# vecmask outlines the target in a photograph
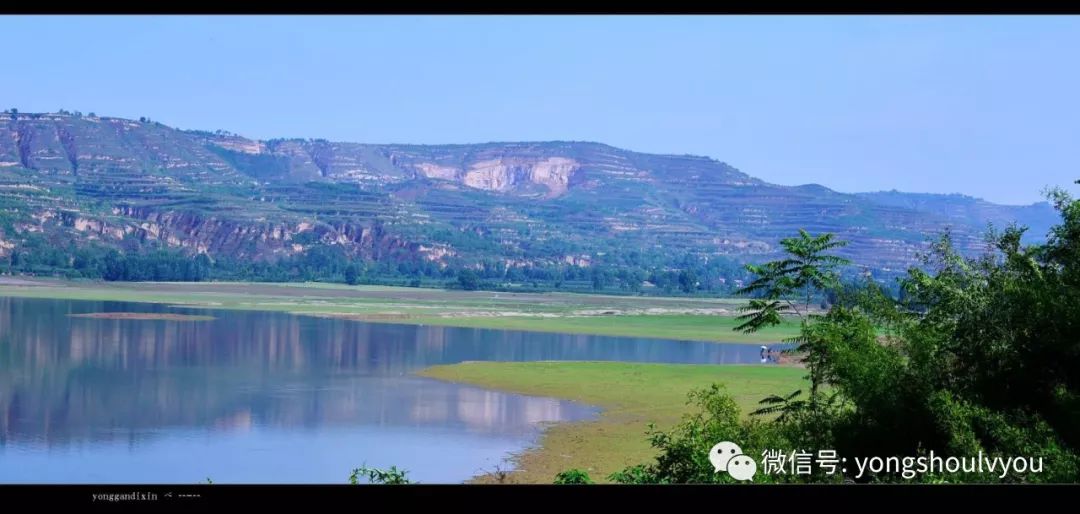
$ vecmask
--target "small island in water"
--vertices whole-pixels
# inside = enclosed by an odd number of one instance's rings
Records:
[[[202,315],[192,315],[169,313],[150,313],[128,312],[100,312],[98,313],[70,314],[71,317],[99,319],[136,320],[154,320],[177,321],[207,321],[216,319],[212,316]]]

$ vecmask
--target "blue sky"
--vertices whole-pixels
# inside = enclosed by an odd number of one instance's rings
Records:
[[[1080,17],[636,16],[577,16],[101,17],[4,17],[0,21],[7,45],[0,84],[0,105],[28,112],[64,109],[134,118],[145,116],[180,128],[223,129],[254,138],[313,137],[355,142],[444,143],[533,140],[590,140],[644,152],[709,155],[762,179],[781,184],[819,183],[845,192],[894,189],[925,192],[960,192],[1007,204],[1039,201],[1045,185],[1071,185],[1080,175]]]

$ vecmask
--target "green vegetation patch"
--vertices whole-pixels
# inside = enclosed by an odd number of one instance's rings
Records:
[[[798,334],[798,323],[790,321],[749,334],[731,330],[737,323],[733,312],[745,302],[738,300],[610,296],[604,295],[470,292],[412,288],[318,284],[214,283],[102,283],[71,281],[24,280],[12,284],[0,284],[0,296],[9,296],[82,300],[143,302],[208,308],[291,312],[298,314],[340,317],[362,321],[578,334],[742,343],[776,342]],[[731,314],[640,314],[644,312],[681,311],[727,312]]]
[[[799,325],[793,321],[786,321],[781,325],[750,333],[737,332],[732,329],[739,323],[733,316],[707,315],[601,315],[574,317],[460,317],[454,318],[424,317],[404,318],[393,322],[415,323],[450,326],[597,335],[739,343],[777,342],[798,335]]]
[[[431,367],[418,373],[423,376],[522,394],[553,397],[594,405],[604,409],[597,420],[554,425],[545,432],[539,447],[515,457],[518,470],[505,475],[490,469],[488,474],[477,478],[478,482],[550,483],[559,472],[569,469],[584,469],[598,481],[605,481],[607,476],[628,466],[651,460],[656,453],[649,443],[645,433],[650,423],[663,430],[678,423],[682,416],[693,409],[687,402],[687,394],[692,390],[704,388],[715,382],[723,383],[745,412],[754,411],[761,399],[805,387],[803,369],[774,366],[692,365],[597,362],[467,362],[458,364]]]

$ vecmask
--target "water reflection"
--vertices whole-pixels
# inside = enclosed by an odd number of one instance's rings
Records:
[[[756,346],[364,323],[267,312],[214,311],[212,321],[148,321],[75,318],[70,315],[97,312],[159,312],[203,314],[207,311],[148,304],[0,298],[0,481],[91,481],[94,467],[77,461],[119,461],[117,472],[138,480],[162,474],[147,457],[170,447],[214,461],[234,452],[249,458],[268,441],[280,441],[275,462],[310,460],[328,439],[363,454],[385,452],[394,464],[407,462],[412,450],[394,447],[394,440],[411,447],[431,439],[454,445],[460,460],[430,471],[432,478],[462,480],[476,472],[475,461],[522,448],[536,433],[537,423],[585,418],[595,413],[591,408],[567,402],[502,393],[415,377],[411,372],[431,365],[474,360],[609,360],[700,363],[750,363],[759,360]],[[238,468],[233,481],[304,481],[321,469],[309,462],[308,476],[284,469]],[[215,469],[222,462],[199,462],[199,466]]]

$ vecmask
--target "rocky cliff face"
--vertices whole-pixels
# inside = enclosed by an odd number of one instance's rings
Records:
[[[472,188],[500,193],[544,190],[544,197],[555,198],[567,192],[571,176],[581,167],[580,163],[572,159],[561,157],[532,158],[509,155],[501,157],[469,163],[466,167],[445,166],[430,162],[421,162],[413,165],[421,174],[428,178],[460,183]]]
[[[635,251],[671,257],[688,253],[758,258],[775,253],[777,240],[804,228],[813,232],[830,231],[851,242],[848,255],[873,266],[898,268],[910,264],[929,236],[949,226],[967,248],[978,249],[985,221],[1023,220],[1037,236],[1056,218],[1048,205],[1009,207],[950,197],[895,194],[846,195],[818,186],[785,187],[765,183],[716,160],[703,157],[641,154],[594,143],[559,142],[429,146],[364,144],[300,139],[257,141],[222,132],[181,131],[160,124],[115,118],[49,114],[2,114],[0,126],[0,255],[12,252],[30,235],[53,238],[59,245],[78,240],[110,245],[154,245],[255,260],[298,254],[315,245],[339,245],[352,254],[370,258],[413,258],[441,262],[494,259],[520,266],[532,262],[587,262],[610,252]]]
[[[193,254],[227,255],[233,258],[255,260],[272,260],[278,257],[299,254],[316,245],[340,245],[359,258],[378,259],[395,254],[399,250],[425,260],[440,261],[456,253],[445,245],[410,242],[389,232],[380,225],[366,225],[362,223],[260,222],[244,221],[188,211],[171,211],[140,207],[125,206],[112,209],[112,216],[90,216],[67,210],[46,209],[33,211],[24,222],[14,224],[11,236],[17,239],[28,234],[50,234],[66,238],[111,244],[136,242],[159,247],[186,250]],[[0,255],[6,255],[18,244],[0,239]]]

